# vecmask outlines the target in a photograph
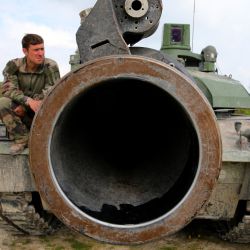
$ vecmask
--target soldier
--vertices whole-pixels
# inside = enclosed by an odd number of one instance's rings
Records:
[[[60,78],[59,70],[56,62],[45,57],[44,44],[43,38],[36,34],[26,34],[22,40],[22,49],[25,56],[24,58],[19,58],[9,61],[3,71],[4,78],[4,82],[2,86],[2,97],[0,97],[0,117],[8,130],[10,137],[15,140],[10,149],[11,154],[17,154],[22,152],[28,145],[29,130],[34,114],[38,111],[44,97],[50,88],[55,84],[56,80]]]

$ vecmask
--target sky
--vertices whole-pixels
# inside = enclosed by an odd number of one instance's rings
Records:
[[[163,4],[163,12],[158,30],[150,37],[138,43],[137,46],[150,47],[148,48],[160,49],[161,45],[163,24],[167,22],[170,23],[189,23],[194,30],[193,45],[193,52],[200,53],[202,49],[211,44],[216,47],[218,54],[217,66],[221,75],[232,75],[233,78],[238,80],[250,91],[250,30],[249,26],[250,22],[250,0],[196,0],[195,7],[195,24],[193,28],[194,0],[162,0]],[[41,1],[29,0],[24,1],[18,0],[1,0],[0,9],[0,29],[1,33],[0,44],[0,71],[2,71],[8,61],[14,58],[23,57],[21,45],[21,40],[24,35],[28,33],[36,33],[41,35],[45,39],[46,56],[57,61],[62,76],[70,71],[69,56],[74,53],[77,47],[75,37],[76,32],[80,24],[79,12],[84,9],[91,7],[95,4],[96,0],[45,0]],[[0,74],[0,81],[4,79]]]

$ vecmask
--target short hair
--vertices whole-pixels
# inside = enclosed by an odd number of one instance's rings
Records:
[[[44,41],[42,37],[36,34],[27,34],[23,37],[22,42],[22,48],[24,48],[28,49],[30,45],[35,45],[44,43]]]

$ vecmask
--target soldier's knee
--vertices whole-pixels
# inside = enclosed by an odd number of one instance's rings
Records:
[[[12,100],[6,97],[0,97],[0,111],[4,109],[10,109],[11,107]]]

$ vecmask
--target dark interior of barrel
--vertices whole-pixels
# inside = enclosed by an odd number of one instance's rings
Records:
[[[123,225],[146,223],[161,217],[173,209],[182,201],[194,182],[199,162],[199,144],[197,134],[188,114],[183,106],[165,90],[150,82],[134,77],[109,79],[86,89],[69,102],[61,113],[55,125],[50,144],[50,159],[55,178],[61,188],[63,197],[65,197],[84,213],[96,220],[108,223]]]

